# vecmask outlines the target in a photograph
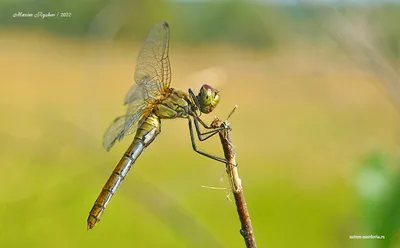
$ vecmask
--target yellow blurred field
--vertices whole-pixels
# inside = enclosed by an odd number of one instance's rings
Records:
[[[39,34],[2,31],[0,43],[1,90],[0,105],[0,156],[2,183],[0,194],[0,247],[162,247],[244,247],[239,231],[240,225],[234,204],[227,199],[227,192],[205,189],[200,186],[228,187],[224,166],[200,156],[192,151],[186,120],[163,121],[161,135],[139,159],[129,176],[111,202],[99,225],[89,232],[85,231],[87,215],[103,185],[130,141],[128,137],[108,153],[101,147],[102,134],[111,121],[125,111],[121,101],[132,84],[135,62],[139,46],[120,42],[95,42],[77,39],[64,40]],[[224,119],[236,103],[240,107],[231,119],[233,141],[236,147],[239,170],[259,247],[362,247],[362,242],[354,243],[347,237],[362,230],[356,223],[358,213],[353,177],[363,155],[373,151],[383,151],[395,157],[399,138],[396,128],[397,118],[395,110],[370,75],[364,74],[332,43],[317,47],[297,44],[288,49],[262,52],[222,46],[194,48],[171,44],[172,86],[183,89],[191,87],[196,91],[204,82],[222,89],[220,106],[205,120],[212,121],[214,114]],[[223,154],[217,139],[199,145],[207,152]]]

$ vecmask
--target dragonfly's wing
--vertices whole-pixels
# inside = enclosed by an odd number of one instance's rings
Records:
[[[128,104],[127,115],[116,118],[106,131],[103,137],[103,147],[109,151],[116,141],[119,141],[126,135],[136,132],[137,123],[141,118],[146,116],[150,113],[154,103],[161,97],[170,84],[171,78],[171,70],[168,56],[169,36],[169,25],[165,22],[159,22],[152,28],[143,45],[137,59],[136,71],[134,76],[135,82],[134,86],[128,91],[123,104]]]
[[[127,104],[137,99],[138,95],[137,91],[140,91],[140,94],[143,94],[142,98],[151,99],[153,100],[158,98],[163,93],[165,89],[169,88],[171,79],[171,69],[168,55],[169,45],[169,25],[165,22],[161,22],[154,25],[154,26],[147,37],[145,42],[142,47],[137,59],[137,63],[134,78],[136,83],[127,94],[123,104]]]
[[[130,115],[122,116],[116,118],[106,131],[103,137],[103,146],[108,152],[112,147],[116,141],[120,141],[125,135],[129,135],[136,132],[138,121],[144,114],[146,109],[145,108],[146,104],[141,108],[137,109],[137,110],[134,114]]]

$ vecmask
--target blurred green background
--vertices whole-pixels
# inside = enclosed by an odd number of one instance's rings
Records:
[[[257,241],[259,247],[400,247],[398,227],[400,222],[399,147],[399,122],[397,101],[372,71],[362,67],[345,51],[330,27],[336,24],[333,13],[338,11],[350,18],[357,17],[367,21],[375,47],[397,73],[399,67],[400,45],[399,5],[376,1],[372,5],[364,1],[319,3],[290,1],[215,1],[60,1],[31,0],[15,2],[0,1],[0,156],[2,183],[0,191],[0,247],[244,247],[235,206],[227,197],[230,191],[205,189],[201,186],[229,187],[223,165],[198,155],[192,150],[186,120],[163,120],[161,134],[139,159],[109,205],[99,224],[92,231],[86,231],[86,218],[99,192],[133,137],[127,137],[108,153],[100,146],[103,132],[115,117],[124,113],[123,98],[132,84],[136,56],[147,33],[155,22],[167,20],[171,28],[170,58],[172,67],[172,86],[183,89],[192,88],[196,91],[205,82],[221,90],[221,101],[217,109],[204,119],[209,123],[215,114],[224,119],[236,103],[240,106],[231,119],[233,141],[236,148],[240,174]],[[12,16],[17,13],[71,13],[70,17],[37,18]],[[202,149],[214,154],[223,154],[218,138],[199,144]],[[351,240],[350,235],[384,235],[386,240]]]

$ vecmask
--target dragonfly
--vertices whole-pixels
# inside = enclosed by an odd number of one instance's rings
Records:
[[[212,112],[220,101],[219,91],[206,84],[202,85],[197,95],[190,89],[186,92],[170,87],[171,77],[171,68],[169,58],[169,42],[170,30],[167,22],[161,22],[154,25],[143,44],[138,56],[134,76],[135,83],[125,96],[124,103],[127,107],[127,113],[115,119],[106,131],[103,137],[103,146],[108,152],[117,141],[121,141],[124,137],[130,134],[135,134],[133,141],[118,163],[102,189],[89,214],[87,221],[88,230],[93,228],[99,221],[111,199],[140,155],[155,139],[161,131],[161,119],[187,118],[192,147],[194,151],[207,157],[223,163],[227,163],[226,159],[202,151],[197,148],[195,140],[195,132],[200,141],[206,140],[227,127],[217,127],[213,124],[208,125],[200,118],[201,114],[208,114]],[[200,125],[208,131],[201,131]]]

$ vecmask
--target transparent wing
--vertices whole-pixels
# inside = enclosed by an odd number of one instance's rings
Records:
[[[169,88],[171,79],[171,69],[168,55],[169,43],[169,25],[165,22],[161,22],[154,25],[154,26],[147,37],[145,42],[142,47],[137,59],[137,63],[134,78],[136,83],[127,94],[123,104],[127,104],[134,100],[135,92],[139,89],[146,93],[146,98],[158,98],[163,93],[165,89]]]
[[[110,150],[115,143],[116,142],[122,140],[122,138],[126,135],[128,135],[136,132],[137,125],[138,121],[143,115],[145,111],[145,108],[141,108],[136,112],[132,115],[128,116],[121,116],[116,118],[106,131],[103,137],[103,147],[108,151]]]
[[[171,78],[171,70],[168,56],[169,36],[169,25],[165,22],[161,22],[154,25],[146,39],[137,58],[137,63],[134,77],[135,83],[128,92],[124,100],[124,104],[128,106],[126,115],[116,118],[106,131],[103,137],[103,145],[106,150],[110,150],[116,141],[120,141],[124,136],[136,132],[137,123],[140,119],[149,114],[153,105],[163,94],[170,84]]]

